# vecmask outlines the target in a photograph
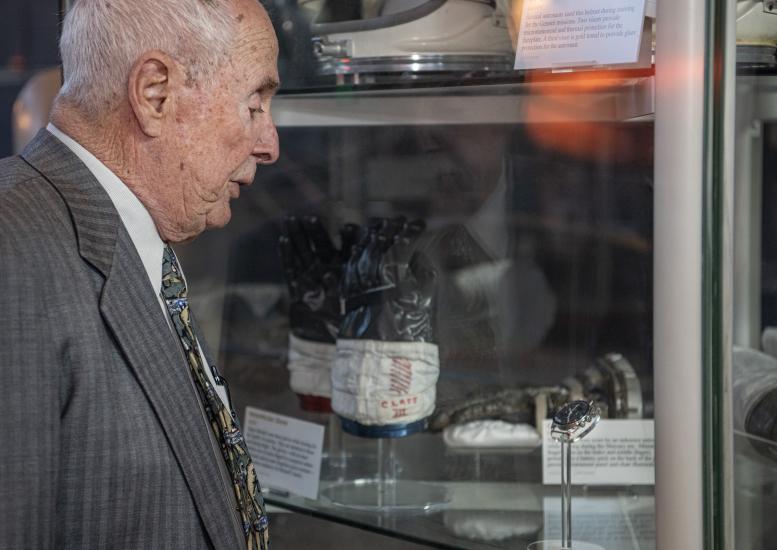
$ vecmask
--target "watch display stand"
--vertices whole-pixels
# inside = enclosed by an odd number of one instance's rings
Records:
[[[569,549],[574,550],[605,550],[604,548],[598,545],[586,542],[576,541],[572,541],[570,546],[564,546],[560,540],[550,540],[548,541],[540,541],[534,542],[528,545],[527,550],[565,550]]]
[[[426,512],[442,508],[451,500],[449,489],[437,484],[398,479],[399,468],[396,457],[396,439],[390,439],[377,439],[376,466],[374,476],[338,482],[320,490],[320,496],[328,501],[333,505],[366,511],[416,512]]]
[[[342,481],[348,478],[350,473],[352,478],[354,472],[373,471],[376,458],[374,452],[364,448],[354,449],[349,446],[339,419],[336,414],[330,414],[326,430],[327,434],[326,445],[322,453],[321,472],[321,479],[328,481]]]
[[[600,413],[597,407],[592,403],[584,401],[572,401],[559,409],[554,416],[551,433],[552,438],[561,444],[561,504],[562,540],[544,540],[533,542],[527,546],[527,550],[606,550],[600,546],[587,542],[573,540],[571,533],[572,521],[571,504],[572,496],[571,467],[572,463],[571,456],[572,443],[582,438],[592,431],[600,419]]]

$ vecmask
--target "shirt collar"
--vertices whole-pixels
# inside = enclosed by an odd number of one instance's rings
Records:
[[[134,193],[126,186],[123,181],[91,153],[69,136],[64,133],[51,123],[45,128],[66,145],[86,166],[105,190],[115,207],[123,224],[129,235],[139,255],[155,294],[158,294],[161,288],[161,266],[163,251],[165,246],[148,211]]]

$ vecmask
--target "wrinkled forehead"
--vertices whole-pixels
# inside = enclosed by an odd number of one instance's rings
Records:
[[[255,59],[259,56],[262,61],[274,61],[278,54],[278,42],[271,22],[267,13],[258,0],[235,0],[232,5],[233,14],[236,21],[235,30],[236,34],[235,47],[235,54],[241,57],[245,56]]]

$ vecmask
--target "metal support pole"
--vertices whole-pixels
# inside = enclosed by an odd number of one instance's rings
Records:
[[[705,49],[707,6],[706,0],[657,0],[655,142],[654,265],[654,369],[656,460],[656,548],[663,549],[702,550],[704,538],[703,504],[702,399],[702,225],[704,158]]]
[[[562,514],[562,550],[567,550],[572,548],[572,538],[571,531],[572,525],[571,502],[572,495],[571,494],[571,442],[567,441],[561,441],[561,486],[562,494],[561,498]]]

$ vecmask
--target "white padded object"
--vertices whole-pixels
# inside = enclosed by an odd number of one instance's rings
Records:
[[[479,420],[464,424],[445,427],[443,438],[448,447],[469,448],[520,447],[533,448],[541,444],[542,440],[540,435],[534,427],[525,423],[510,423],[500,420]]]
[[[332,409],[341,416],[366,425],[384,425],[408,423],[423,419],[431,414],[435,408],[436,384],[439,374],[439,355],[437,345],[424,342],[395,342],[371,340],[337,339],[337,355],[332,375]]]
[[[330,344],[305,340],[289,334],[289,343],[288,367],[290,374],[290,387],[296,394],[326,397],[331,397],[331,373],[336,354],[336,348],[334,344]]]

